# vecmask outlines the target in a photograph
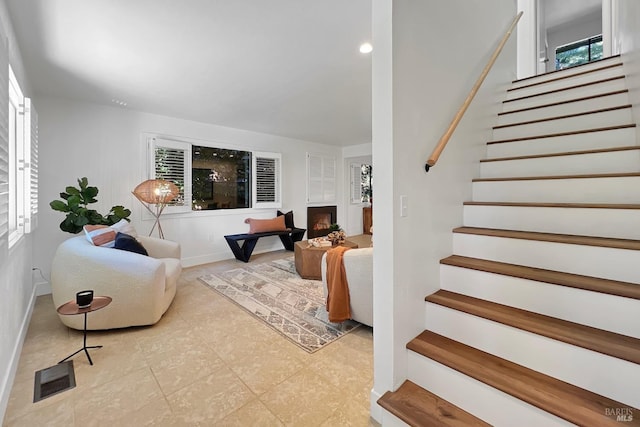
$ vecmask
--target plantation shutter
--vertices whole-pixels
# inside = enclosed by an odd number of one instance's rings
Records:
[[[177,197],[168,204],[164,211],[166,213],[186,212],[191,210],[191,144],[183,142],[151,137],[150,150],[152,158],[151,161],[152,166],[150,173],[151,178],[171,181],[179,188],[179,193]]]
[[[281,208],[281,155],[277,153],[253,152],[252,166],[253,208]]]
[[[350,176],[351,198],[351,204],[358,204],[362,203],[362,196],[361,173],[362,165],[358,164],[350,164]]]
[[[30,233],[37,227],[38,215],[38,143],[39,139],[38,130],[38,117],[30,98],[25,98],[25,193],[27,196],[25,200],[25,233]]]
[[[0,255],[4,255],[8,247],[9,197],[9,161],[8,120],[9,98],[8,90],[9,82],[9,75],[8,50],[6,44],[6,38],[4,35],[4,31],[0,30],[0,134]]]
[[[336,196],[336,159],[333,157],[307,153],[307,203],[326,202],[335,202]]]

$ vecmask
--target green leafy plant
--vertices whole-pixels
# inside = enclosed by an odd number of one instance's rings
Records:
[[[336,223],[332,223],[334,224],[330,224],[329,229],[331,231],[342,231],[342,229],[340,225]]]
[[[113,206],[107,215],[103,216],[95,210],[88,208],[88,205],[97,202],[96,197],[99,191],[97,187],[89,186],[87,178],[85,177],[77,180],[79,188],[71,186],[66,187],[65,192],[60,193],[60,197],[64,200],[55,200],[50,203],[51,209],[66,213],[66,217],[60,224],[60,230],[75,234],[81,232],[84,225],[112,225],[118,222],[122,219],[129,221],[131,211],[119,205]]]

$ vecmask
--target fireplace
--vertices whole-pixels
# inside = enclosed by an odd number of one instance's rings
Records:
[[[322,206],[320,207],[307,207],[307,237],[310,238],[325,236],[331,232],[329,228],[331,224],[336,223],[336,216],[337,206]]]

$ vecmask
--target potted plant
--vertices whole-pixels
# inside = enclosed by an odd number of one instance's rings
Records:
[[[65,192],[60,193],[60,197],[64,200],[55,200],[49,203],[52,209],[66,213],[66,217],[60,224],[60,230],[75,234],[81,232],[84,225],[112,225],[118,222],[122,219],[129,221],[131,211],[119,205],[113,206],[107,215],[103,215],[92,209],[88,209],[88,205],[97,202],[96,197],[99,191],[97,187],[89,186],[87,178],[85,177],[77,180],[79,188],[71,186],[66,187]]]

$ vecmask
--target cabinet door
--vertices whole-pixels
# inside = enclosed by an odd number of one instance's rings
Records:
[[[372,208],[370,207],[364,207],[363,210],[363,233],[366,234],[372,234],[370,230],[372,226]]]

